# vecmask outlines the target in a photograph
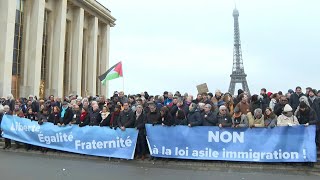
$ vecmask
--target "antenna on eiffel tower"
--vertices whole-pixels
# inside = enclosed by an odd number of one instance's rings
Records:
[[[237,83],[241,83],[242,85],[242,90],[243,90],[249,94],[251,94],[250,93],[246,78],[247,76],[244,71],[243,61],[242,56],[241,44],[240,37],[239,22],[238,18],[239,16],[239,12],[236,8],[236,4],[235,5],[235,9],[233,10],[234,26],[234,39],[233,58],[233,66],[231,76],[230,74],[231,79],[229,89],[229,91],[233,96],[235,91],[235,86]]]

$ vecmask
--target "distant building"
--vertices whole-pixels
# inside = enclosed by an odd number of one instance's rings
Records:
[[[107,95],[107,86],[102,86],[97,77],[103,73],[109,66],[110,27],[114,26],[115,18],[111,16],[110,11],[95,0],[0,0],[0,96],[6,96],[11,93],[16,97],[27,97],[29,94],[47,98],[50,94],[62,97],[71,94],[77,94],[83,96],[100,94]]]

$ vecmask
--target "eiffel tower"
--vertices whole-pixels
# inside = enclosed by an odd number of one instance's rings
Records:
[[[242,90],[250,94],[246,78],[247,76],[244,71],[243,61],[242,57],[241,44],[240,39],[239,22],[238,20],[239,14],[238,10],[236,8],[233,10],[234,24],[234,40],[233,59],[233,63],[232,74],[230,75],[231,79],[229,89],[229,94],[230,92],[233,96],[235,91],[235,86],[237,83],[241,83],[242,85]]]

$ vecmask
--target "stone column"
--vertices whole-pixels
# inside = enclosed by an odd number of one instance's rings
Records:
[[[39,97],[39,93],[41,73],[42,44],[43,40],[43,26],[44,20],[45,0],[41,0],[35,1],[25,1],[25,13],[24,11],[25,21],[24,23],[25,27],[24,36],[25,41],[23,49],[24,53],[23,71],[21,91],[20,96],[26,97],[29,95],[34,95]]]
[[[15,25],[16,4],[16,0],[0,0],[0,96],[6,96],[11,93],[12,70],[13,56],[14,31]]]
[[[67,0],[55,0],[55,7],[53,13],[54,14],[53,19],[53,29],[52,34],[53,32],[52,47],[52,61],[51,65],[52,71],[50,86],[50,94],[61,97],[63,96],[63,88],[64,66],[64,56],[65,38],[66,20],[66,16]]]
[[[109,69],[109,56],[110,32],[110,25],[108,24],[101,24],[101,27],[100,36],[102,43],[101,41],[100,58],[100,70],[101,74],[105,72]],[[108,82],[107,80],[106,85],[101,85],[101,95],[105,95],[107,98],[108,94]]]
[[[98,78],[97,75],[97,47],[98,27],[98,18],[96,17],[89,17],[89,22],[88,31],[89,29],[88,36],[88,57],[87,55],[88,62],[87,66],[88,65],[87,84],[87,88],[90,95],[96,95],[96,78]]]
[[[73,14],[72,31],[72,37],[73,35],[72,42],[71,63],[71,92],[76,94],[81,95],[81,88],[82,68],[82,57],[83,37],[84,16],[84,9],[77,7],[76,6],[73,10]]]

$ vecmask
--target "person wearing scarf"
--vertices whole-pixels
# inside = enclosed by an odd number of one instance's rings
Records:
[[[264,115],[264,126],[268,128],[272,128],[276,126],[277,122],[277,117],[270,107],[267,107],[265,112]]]
[[[136,148],[136,159],[139,159],[141,156],[141,160],[145,159],[147,143],[146,140],[146,132],[145,128],[146,118],[145,114],[144,114],[142,105],[138,105],[134,114],[134,120],[135,118],[134,127],[139,131],[138,136]]]
[[[114,112],[111,113],[110,123],[109,127],[112,128],[117,129],[118,121],[120,113],[120,111],[121,107],[118,105],[116,105],[114,109]]]
[[[101,116],[101,120],[102,119],[99,125],[100,126],[110,126],[111,115],[107,106],[104,106],[102,109],[101,113],[100,111]]]
[[[88,125],[90,120],[89,121],[88,108],[86,107],[82,107],[81,114],[80,113],[80,118],[79,127],[83,127],[87,125]]]

